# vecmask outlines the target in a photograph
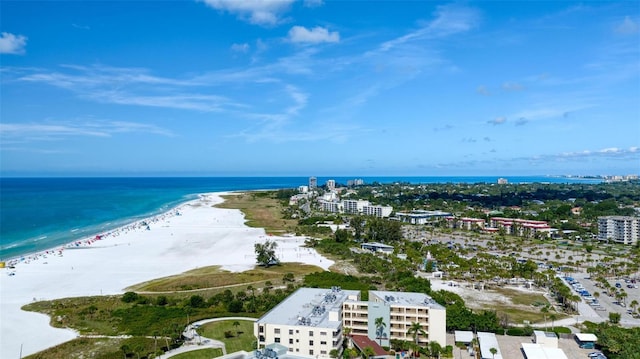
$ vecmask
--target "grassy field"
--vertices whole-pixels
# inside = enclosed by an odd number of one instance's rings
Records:
[[[274,283],[280,282],[285,274],[292,273],[295,278],[299,278],[307,274],[324,270],[316,266],[297,263],[283,263],[283,264],[266,268],[257,266],[253,269],[248,271],[238,273],[234,273],[222,270],[217,266],[206,267],[188,271],[178,275],[158,279],[130,286],[127,290],[139,292],[172,292],[201,289],[222,288],[233,286],[245,286],[250,284],[257,288],[263,286],[266,281],[270,281]]]
[[[253,350],[253,345],[256,339],[253,334],[253,321],[241,320],[230,320],[228,321],[213,322],[204,325],[198,329],[198,333],[204,337],[218,340],[223,342],[225,345],[227,353],[231,353],[242,350],[249,352]],[[225,335],[225,331],[233,335],[228,338]],[[232,325],[237,322],[238,326]]]
[[[225,201],[217,206],[221,208],[240,209],[245,215],[247,221],[246,225],[252,227],[264,228],[266,232],[271,234],[294,233],[298,224],[297,220],[289,219],[283,219],[282,213],[284,209],[278,200],[274,198],[270,192],[246,192],[246,193],[223,196]]]
[[[176,355],[171,358],[173,359],[209,359],[222,356],[223,354],[222,349],[212,348],[197,350]]]
[[[143,338],[77,338],[41,352],[25,357],[25,359],[82,359],[86,358],[99,359],[125,358],[125,352],[121,348],[126,348],[126,358],[137,358],[136,353],[152,352],[156,343],[153,339]],[[158,349],[165,345],[162,340],[158,340],[157,345]]]

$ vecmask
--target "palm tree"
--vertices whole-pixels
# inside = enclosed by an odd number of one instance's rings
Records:
[[[633,310],[634,312],[636,308],[639,304],[638,301],[634,299],[634,300],[631,301],[630,306]]]
[[[495,356],[497,353],[498,352],[496,348],[492,347],[490,348],[490,352],[492,355],[494,359],[495,357]]]
[[[407,334],[412,335],[414,340],[415,344],[418,345],[418,338],[420,334],[425,335],[426,333],[422,328],[421,324],[417,322],[412,322],[409,329],[408,328]]]
[[[430,354],[432,357],[439,358],[442,351],[442,346],[436,341],[432,341],[430,342],[429,343],[429,348]]]
[[[238,328],[240,325],[239,321],[234,321],[232,325],[235,327],[236,332],[236,336],[239,336],[239,333]]]
[[[552,331],[556,330],[554,328],[554,322],[557,318],[556,314],[554,314],[552,313],[549,317],[552,322]]]
[[[386,324],[383,317],[379,317],[375,319],[376,335],[377,336],[379,340],[379,344],[382,345],[381,342],[382,337],[383,339],[384,333],[384,329],[386,326]]]
[[[541,309],[541,313],[543,313],[545,325],[545,329],[546,328],[547,322],[546,323],[547,318],[547,314],[549,311],[547,306],[546,306]]]

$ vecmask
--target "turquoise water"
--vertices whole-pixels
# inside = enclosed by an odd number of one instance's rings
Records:
[[[83,238],[95,235],[137,220],[166,211],[182,202],[195,198],[198,193],[241,190],[293,188],[308,184],[308,177],[217,177],[213,178],[188,177],[184,178],[0,178],[0,259],[6,259],[51,248]],[[361,177],[366,184],[402,182],[411,183],[496,183],[497,177]],[[600,181],[573,180],[565,178],[532,176],[534,177],[507,177],[511,183],[551,182],[562,183],[596,183]],[[338,183],[344,184],[357,177],[330,177]],[[318,185],[324,184],[329,177],[318,177]]]

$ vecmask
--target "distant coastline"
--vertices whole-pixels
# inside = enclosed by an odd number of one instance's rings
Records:
[[[196,198],[198,194],[231,191],[272,190],[297,187],[308,184],[309,177],[220,177],[146,178],[142,177],[118,178],[81,177],[77,178],[0,178],[0,199],[2,206],[0,213],[0,261],[57,247],[113,230],[131,223],[166,212],[173,208]],[[499,176],[377,177],[327,177],[317,176],[318,185],[322,185],[330,178],[342,185],[356,178],[363,180],[364,184],[380,183],[384,184],[393,183],[429,184],[440,183],[497,183]],[[602,179],[577,177],[525,176],[503,176],[511,183],[602,183]]]

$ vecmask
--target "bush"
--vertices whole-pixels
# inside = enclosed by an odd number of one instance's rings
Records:
[[[526,336],[524,328],[509,328],[508,330],[507,328],[506,334],[510,336]]]
[[[138,294],[134,292],[126,292],[122,297],[122,301],[126,303],[130,303],[134,302],[138,300]]]
[[[224,333],[225,338],[230,338],[234,337],[234,335],[232,331],[230,330],[226,331]]]

